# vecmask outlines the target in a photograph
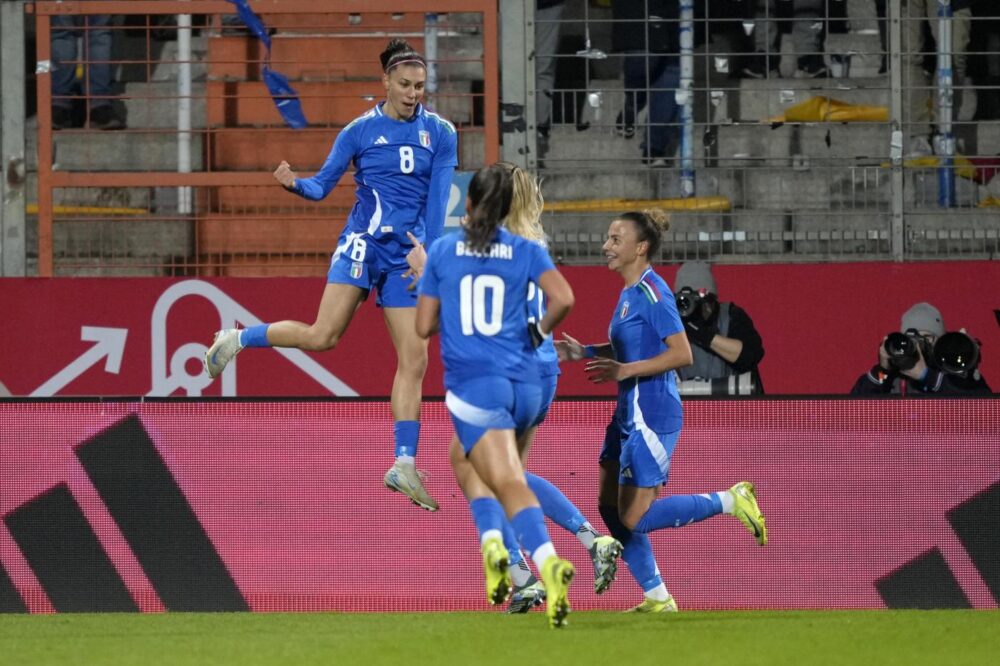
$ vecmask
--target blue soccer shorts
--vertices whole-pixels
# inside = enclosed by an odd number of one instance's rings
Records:
[[[535,422],[541,404],[542,390],[538,383],[517,381],[505,377],[488,375],[457,382],[448,388],[445,401],[458,437],[467,456],[488,430],[514,430],[518,436]]]
[[[403,278],[403,274],[409,269],[404,254],[400,255],[398,246],[392,251],[376,239],[365,234],[345,230],[338,241],[338,246],[332,257],[327,276],[327,284],[347,284],[359,287],[367,292],[376,291],[376,305],[380,307],[416,307],[418,294],[416,289],[409,289],[413,282],[412,278]]]
[[[558,374],[540,377],[541,395],[541,402],[538,414],[535,419],[531,424],[531,427],[539,426],[546,418],[556,393],[558,381]]]
[[[657,433],[642,426],[635,425],[626,432],[622,432],[617,420],[613,419],[607,429],[599,460],[613,460],[618,462],[620,467],[618,481],[620,486],[655,487],[667,483],[669,472],[670,460],[680,435],[680,430],[668,433]]]

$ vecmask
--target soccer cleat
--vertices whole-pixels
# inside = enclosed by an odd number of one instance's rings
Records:
[[[767,531],[765,518],[760,510],[756,499],[754,485],[745,481],[735,484],[729,491],[734,499],[734,514],[754,536],[759,546],[767,545]]]
[[[643,602],[636,606],[625,611],[628,613],[673,613],[678,612],[678,606],[674,598],[668,595],[668,598],[664,601],[658,601],[649,597],[644,597]]]
[[[546,611],[551,628],[560,628],[566,624],[566,616],[570,613],[571,609],[568,597],[568,590],[575,574],[575,568],[571,562],[560,559],[557,555],[552,555],[544,562],[541,573],[542,579],[545,586],[547,595],[547,604]]]
[[[216,332],[212,344],[206,352],[204,359],[205,370],[210,378],[215,379],[242,349],[239,340],[239,329],[224,329]]]
[[[508,569],[509,561],[509,554],[501,539],[496,536],[483,542],[481,548],[483,567],[486,580],[486,588],[487,598],[492,605],[500,604],[506,600],[510,594],[512,583]]]
[[[618,561],[623,549],[622,544],[611,536],[598,536],[589,550],[594,569],[594,590],[596,594],[601,594],[607,590],[616,577]]]
[[[412,463],[403,463],[396,461],[384,476],[384,485],[392,491],[402,493],[410,498],[413,503],[420,507],[429,511],[437,511],[439,507],[438,503],[428,494],[423,485],[424,473],[417,470]]]
[[[541,604],[546,598],[546,591],[543,584],[536,579],[532,582],[524,586],[514,588],[508,608],[506,612],[509,614],[521,614],[526,613],[533,607]]]

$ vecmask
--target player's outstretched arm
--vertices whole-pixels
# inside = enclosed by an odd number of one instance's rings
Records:
[[[554,340],[554,343],[560,362],[569,361],[576,361],[594,357],[613,358],[613,350],[609,342],[597,345],[584,345],[576,339],[564,332],[562,334],[563,340]]]

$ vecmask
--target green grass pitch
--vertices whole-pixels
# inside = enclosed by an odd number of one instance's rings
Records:
[[[499,613],[315,614],[206,614],[184,613],[137,615],[97,614],[37,615],[0,615],[0,662],[5,666],[73,664],[269,665],[344,664],[411,666],[419,664],[522,665],[604,664],[611,666],[696,664],[860,664],[867,666],[890,664],[994,664],[1000,656],[1000,611],[756,611],[748,612],[684,612],[669,616],[639,616],[605,612],[582,612],[571,615],[568,628],[551,631],[541,612],[512,617]]]

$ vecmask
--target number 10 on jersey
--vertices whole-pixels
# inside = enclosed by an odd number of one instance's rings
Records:
[[[465,275],[460,282],[460,316],[463,335],[470,336],[478,333],[484,336],[496,336],[502,327],[505,284],[500,276],[492,275]],[[487,308],[490,314],[487,318]]]

